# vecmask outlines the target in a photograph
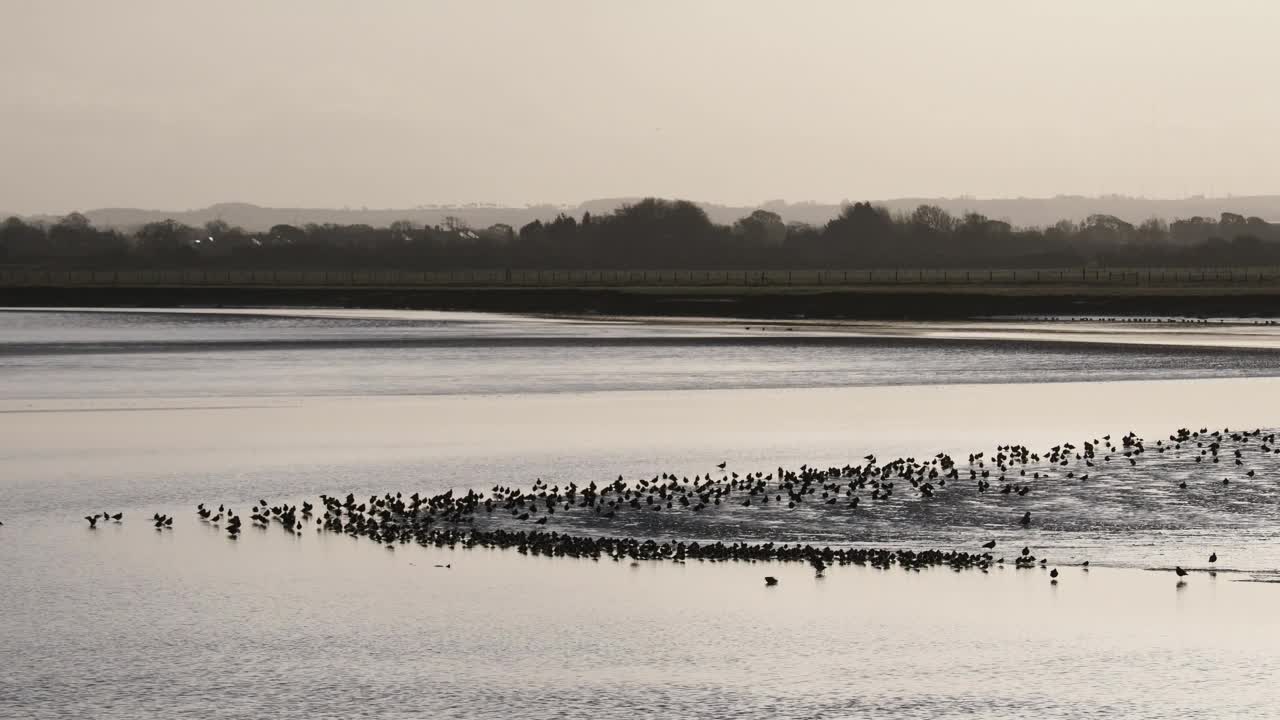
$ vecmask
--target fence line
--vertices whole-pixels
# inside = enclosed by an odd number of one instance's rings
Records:
[[[355,287],[387,288],[460,287],[746,287],[799,286],[804,287],[894,285],[1104,285],[1108,286],[1213,285],[1255,285],[1280,284],[1280,266],[1221,268],[1139,268],[935,269],[739,270],[543,270],[503,269],[436,271],[168,270],[88,270],[0,269],[0,287],[271,287],[326,288]]]

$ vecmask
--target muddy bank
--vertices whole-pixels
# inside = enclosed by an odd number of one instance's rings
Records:
[[[0,305],[22,307],[173,307],[220,306],[397,308],[582,315],[743,317],[762,318],[948,319],[1010,315],[1147,315],[1260,317],[1280,316],[1280,293],[1271,288],[1134,288],[1134,289],[1011,287],[989,288],[866,288],[831,290],[796,288],[690,288],[444,288],[422,289],[367,288],[169,287],[96,287],[90,288],[16,287],[0,288]]]

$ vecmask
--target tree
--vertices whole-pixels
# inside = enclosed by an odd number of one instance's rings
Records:
[[[1188,246],[1205,241],[1217,234],[1217,223],[1211,219],[1198,216],[1176,220],[1170,224],[1170,233],[1174,242],[1180,245]]]
[[[1244,216],[1236,213],[1224,212],[1220,216],[1219,224],[1226,233],[1226,228],[1243,228],[1246,224],[1246,220]]]
[[[214,240],[218,240],[232,232],[232,228],[228,223],[221,219],[216,219],[208,221],[204,225],[204,230],[207,237]]]
[[[1129,242],[1134,235],[1134,225],[1112,215],[1104,214],[1094,214],[1087,218],[1081,230],[1088,240],[1100,244],[1119,244]]]
[[[515,232],[510,225],[503,223],[498,223],[490,226],[480,233],[482,239],[500,245],[506,245],[512,242],[515,236]]]
[[[953,216],[939,206],[926,204],[918,206],[911,216],[910,221],[915,227],[934,233],[950,233],[955,229],[957,222]]]
[[[47,253],[47,239],[44,229],[40,226],[29,224],[17,217],[9,217],[0,224],[0,258],[11,260],[30,259],[39,257]]]
[[[608,236],[614,251],[611,260],[615,263],[646,264],[675,264],[691,262],[704,256],[706,248],[715,234],[715,228],[705,212],[695,204],[687,201],[646,198],[636,203],[623,205],[608,220]]]
[[[759,209],[747,216],[736,221],[733,230],[734,234],[742,238],[748,245],[763,246],[778,246],[782,245],[787,235],[787,228],[778,214],[770,211]]]
[[[851,205],[845,205],[837,217],[829,222],[827,226],[828,231],[841,232],[883,232],[891,227],[892,221],[887,210],[882,207],[874,206],[868,202],[857,202]]]
[[[145,224],[136,234],[138,249],[142,254],[160,258],[167,258],[179,255],[184,255],[192,251],[192,245],[199,240],[197,231],[193,228],[169,218],[161,221]]]
[[[306,241],[307,234],[304,230],[295,226],[287,224],[278,224],[271,227],[268,233],[269,238],[273,244],[282,245],[296,244]]]
[[[521,227],[518,234],[521,242],[530,244],[537,243],[544,239],[545,235],[545,231],[543,223],[536,219],[531,222]]]
[[[1138,242],[1144,245],[1154,245],[1167,243],[1169,235],[1169,228],[1167,223],[1158,218],[1150,218],[1139,225],[1134,236]]]
[[[72,212],[58,220],[50,229],[48,235],[49,241],[56,251],[64,255],[83,255],[90,249],[96,236],[96,232],[87,217],[78,212]]]

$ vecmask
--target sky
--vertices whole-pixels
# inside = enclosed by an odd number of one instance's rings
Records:
[[[1168,197],[1280,193],[1280,95],[1273,84],[1280,64],[1280,2],[1139,0],[871,2],[851,0],[505,0],[0,0],[0,211],[54,213],[105,207],[183,209],[234,201],[289,207],[410,207],[430,203],[487,202],[513,205],[649,195],[736,204],[972,195],[979,197],[1122,194]]]

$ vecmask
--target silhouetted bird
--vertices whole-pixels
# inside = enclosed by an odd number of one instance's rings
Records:
[[[1216,551],[1209,556],[1209,562],[1212,563],[1216,563],[1217,559]]]
[[[1030,511],[1026,511],[1020,521],[1020,524],[1024,526],[1029,526],[1031,522],[1031,515]]]
[[[765,582],[766,586],[774,586],[778,584],[778,578],[771,576],[765,576]]]
[[[96,529],[96,524],[99,518],[98,514],[91,516],[85,516],[85,518],[88,522],[91,529]]]
[[[994,539],[983,544],[982,547],[988,549],[992,549],[996,547],[996,542]]]
[[[1188,575],[1188,572],[1179,566],[1175,566],[1175,572],[1178,577],[1184,577]]]

